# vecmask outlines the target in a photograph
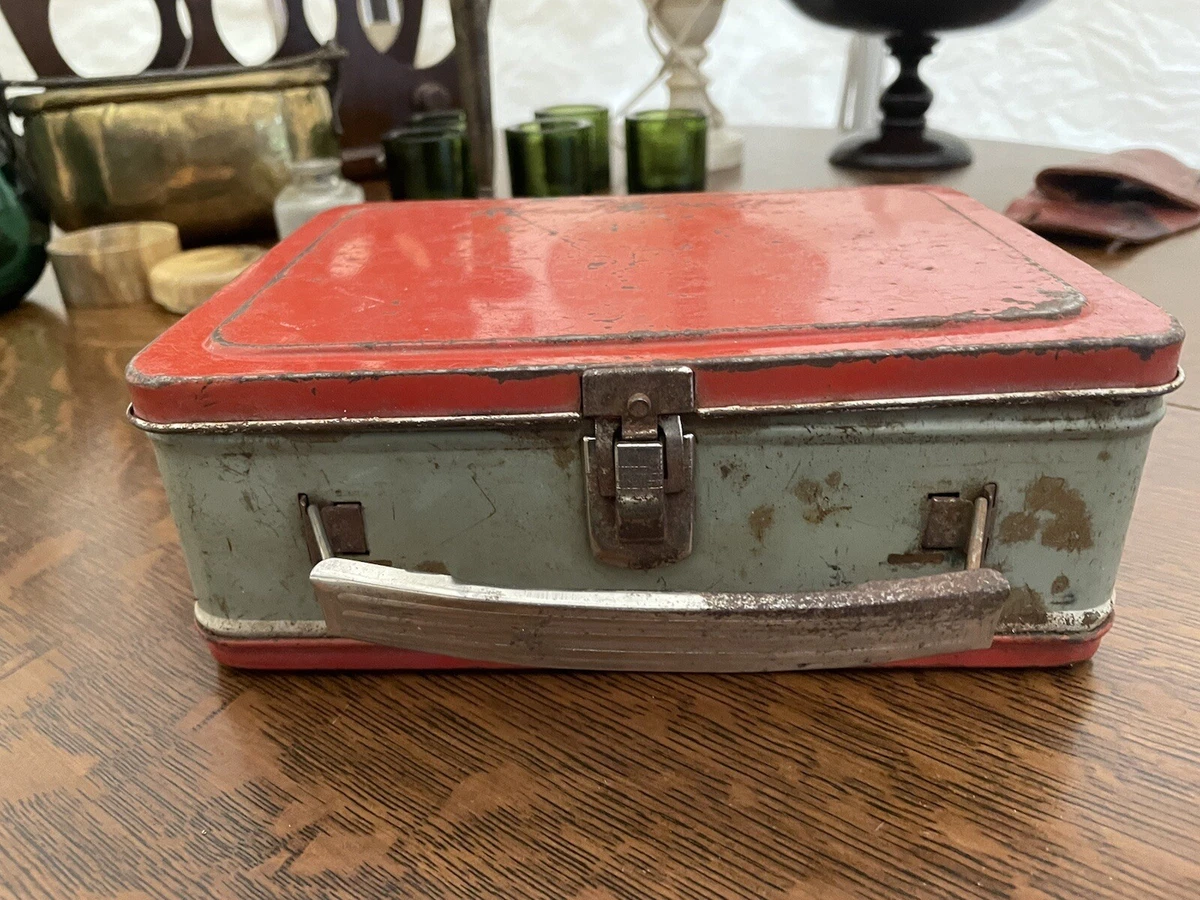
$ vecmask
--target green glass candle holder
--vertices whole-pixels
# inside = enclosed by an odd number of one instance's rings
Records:
[[[592,124],[590,155],[591,175],[591,193],[599,194],[608,193],[611,187],[609,134],[609,110],[603,106],[588,104],[561,104],[537,110],[534,115],[537,120],[566,119],[584,119]]]
[[[385,134],[381,140],[384,150],[387,172],[392,198],[396,200],[451,199],[475,197],[476,185],[471,159],[470,146],[464,129],[454,125],[427,126],[421,125],[396,129]]]
[[[591,167],[592,123],[583,119],[546,119],[523,123],[506,129],[506,141],[513,197],[554,197],[589,194],[591,189]]]
[[[465,130],[467,125],[467,119],[465,111],[458,109],[448,109],[446,110],[435,110],[418,112],[413,114],[410,119],[410,125],[425,127],[458,127]]]
[[[685,109],[649,110],[631,115],[625,120],[627,164],[627,185],[629,194],[704,191],[706,184],[706,145],[707,123],[705,115],[701,111]]]

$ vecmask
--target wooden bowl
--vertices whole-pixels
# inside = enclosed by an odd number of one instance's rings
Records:
[[[60,235],[49,243],[47,249],[66,305],[72,307],[110,307],[149,304],[152,300],[148,273],[157,263],[181,251],[179,229],[173,224],[162,222],[130,222],[84,229]]]

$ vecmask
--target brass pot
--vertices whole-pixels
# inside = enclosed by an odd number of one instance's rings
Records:
[[[341,50],[326,49],[253,68],[226,66],[124,77],[89,79],[68,78],[6,83],[3,91],[9,110],[24,120],[23,152],[56,224],[65,231],[123,221],[156,220],[177,224],[185,245],[272,235],[272,202],[288,180],[288,165],[297,160],[338,154],[328,83]],[[41,89],[12,97],[14,89]]]

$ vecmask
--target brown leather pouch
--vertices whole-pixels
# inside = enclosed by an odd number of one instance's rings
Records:
[[[1092,157],[1073,164],[1050,167],[1037,174],[1034,191],[1010,204],[1005,214],[1034,231],[1046,234],[1067,234],[1134,244],[1147,243],[1200,225],[1200,172],[1190,168],[1164,152],[1148,149],[1135,149]]]

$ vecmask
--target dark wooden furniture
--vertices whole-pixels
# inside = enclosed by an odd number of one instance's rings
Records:
[[[126,359],[173,319],[157,310],[88,310],[69,317],[48,298],[0,319],[0,895],[16,897],[464,897],[609,898],[756,896],[775,898],[1183,898],[1200,896],[1200,572],[1195,565],[1200,497],[1200,386],[1177,392],[1156,436],[1122,567],[1116,625],[1092,663],[1063,671],[882,671],[711,677],[549,674],[290,676],[241,674],[216,668],[193,631],[189,583],[148,440],[124,421]],[[1200,231],[1136,251],[1086,257],[1200,330]],[[747,129],[746,187],[824,187],[855,177],[825,165],[832,132]],[[943,179],[998,207],[1027,188],[1036,169],[1075,153],[977,141],[977,164]]]

